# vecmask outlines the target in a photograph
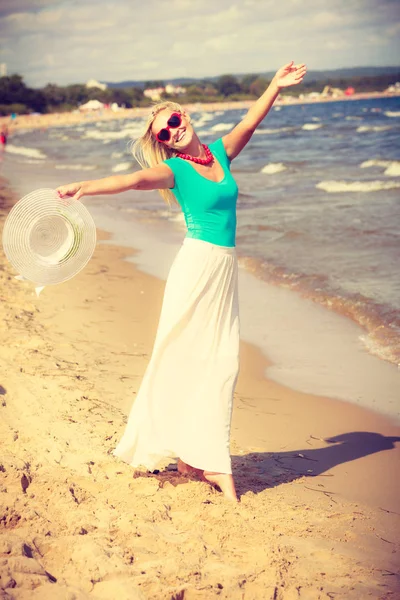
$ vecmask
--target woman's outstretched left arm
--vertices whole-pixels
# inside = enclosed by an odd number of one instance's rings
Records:
[[[293,61],[278,70],[264,94],[258,99],[238,125],[228,134],[223,137],[223,143],[227,154],[230,160],[234,159],[237,156],[250,140],[255,130],[268,113],[282,88],[296,85],[302,82],[307,70],[305,64],[294,65]]]

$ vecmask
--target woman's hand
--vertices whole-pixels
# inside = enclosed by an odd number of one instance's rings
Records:
[[[77,182],[65,185],[56,188],[57,193],[61,198],[68,197],[72,197],[76,200],[79,200],[85,193],[85,189],[84,182]]]
[[[273,79],[273,80],[279,88],[287,87],[295,85],[301,83],[307,71],[306,65],[302,64],[294,65],[294,61],[290,62],[278,70]]]

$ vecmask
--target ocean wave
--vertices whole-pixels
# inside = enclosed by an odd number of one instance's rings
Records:
[[[200,114],[199,120],[208,121],[210,121],[214,119],[214,118],[217,113],[204,112]],[[220,112],[219,114],[224,114]]]
[[[103,142],[108,141],[117,140],[127,138],[135,138],[140,136],[143,132],[143,126],[139,127],[128,127],[124,129],[117,131],[106,131],[99,129],[90,129],[85,131],[84,138],[89,139],[102,140]]]
[[[131,163],[129,162],[122,162],[124,163],[119,163],[112,168],[112,172],[119,172],[131,169]]]
[[[329,278],[321,273],[312,275],[294,271],[284,266],[275,265],[270,261],[248,256],[239,256],[239,265],[252,273],[258,278],[293,290],[297,293],[352,320],[364,329],[366,335],[361,335],[360,339],[365,345],[368,351],[385,360],[400,366],[399,312],[387,305],[379,304],[367,297],[360,294],[349,294],[337,288],[331,289],[329,283]]]
[[[31,148],[20,146],[16,146],[11,144],[7,144],[6,149],[8,153],[20,155],[25,156],[36,159],[43,159],[47,158],[46,154],[40,150],[35,148]]]
[[[383,131],[391,129],[391,126],[372,126],[362,125],[364,126],[360,126],[355,130],[360,133],[369,132],[376,132]]]
[[[400,161],[388,161],[376,159],[371,159],[364,162],[360,164],[360,168],[381,167],[385,168],[384,175],[395,177],[400,176]]]
[[[310,131],[318,129],[322,127],[322,124],[314,123],[306,123],[300,128],[304,130]]]
[[[393,176],[397,177],[400,176],[400,161],[392,161],[383,173],[388,176]]]
[[[260,172],[262,173],[269,174],[273,174],[278,173],[284,171],[287,167],[282,163],[269,163],[263,167]]]
[[[209,113],[201,113],[198,117],[197,119],[193,119],[192,122],[193,127],[198,128],[200,128],[208,124],[208,122],[213,120],[215,118],[215,114]]]
[[[262,135],[262,134],[266,135],[270,135],[275,134],[282,132],[292,131],[296,129],[296,127],[291,127],[287,126],[289,127],[285,127],[270,129],[259,129],[255,130],[254,134],[258,135]]]
[[[21,160],[21,163],[26,164],[42,165],[44,165],[44,164],[42,160],[34,159],[24,159],[26,160]]]
[[[400,188],[400,182],[392,181],[383,181],[379,180],[371,181],[354,181],[350,182],[346,181],[339,181],[331,180],[329,181],[322,181],[315,185],[316,187],[330,193],[353,192],[368,192]]]
[[[183,212],[180,212],[176,213],[170,213],[168,216],[169,221],[180,223],[185,223],[185,220]]]
[[[384,114],[385,116],[390,117],[400,117],[400,111],[385,111]]]
[[[96,165],[92,165],[72,164],[58,164],[54,166],[56,167],[54,168],[61,170],[79,170],[86,171],[93,170],[97,168]]]
[[[218,123],[211,128],[212,131],[216,132],[223,131],[227,131],[232,129],[235,125],[234,123]]]
[[[139,209],[131,207],[121,208],[121,212],[128,213],[139,213],[140,211]]]
[[[214,132],[210,130],[204,129],[205,130],[200,129],[199,131],[198,127],[196,131],[198,136],[210,136],[214,135]]]

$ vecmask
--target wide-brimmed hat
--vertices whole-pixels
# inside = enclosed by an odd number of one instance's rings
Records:
[[[33,282],[37,285],[46,286],[67,281],[83,269],[92,256],[96,243],[96,227],[91,215],[81,202],[70,198],[60,198],[56,190],[50,189],[39,189],[28,194],[15,204],[6,218],[2,238],[4,251],[8,259],[18,273],[23,278]]]

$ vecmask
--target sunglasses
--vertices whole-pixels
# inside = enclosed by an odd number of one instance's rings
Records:
[[[158,132],[156,136],[157,140],[163,143],[167,142],[171,139],[170,129],[175,129],[180,126],[182,122],[182,118],[181,114],[177,113],[172,113],[170,117],[167,122],[167,127],[162,129]]]

